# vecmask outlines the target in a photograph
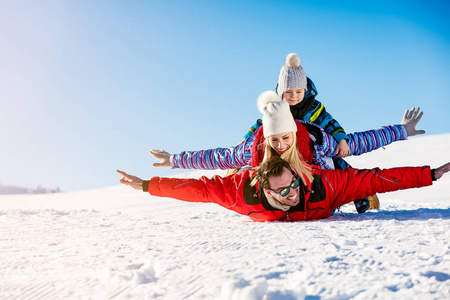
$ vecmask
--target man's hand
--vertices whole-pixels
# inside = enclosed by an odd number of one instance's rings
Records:
[[[143,180],[135,176],[131,175],[128,174],[122,171],[117,170],[115,171],[123,176],[120,180],[120,183],[129,186],[134,189],[138,190],[142,190],[143,182]]]
[[[441,178],[443,175],[444,174],[450,171],[450,162],[440,167],[435,169],[435,176],[436,180]]]
[[[404,125],[407,131],[408,135],[408,136],[412,136],[422,134],[426,133],[425,132],[424,130],[416,130],[416,126],[418,122],[419,122],[423,115],[423,112],[420,112],[420,107],[415,108],[414,106],[411,110],[411,111],[407,110],[405,111],[401,125]]]
[[[350,149],[346,140],[344,138],[338,145],[334,154],[339,156],[339,157],[343,158],[349,155],[350,153]]]
[[[170,167],[170,156],[172,155],[164,150],[161,150],[153,149],[149,151],[150,155],[154,156],[154,157],[160,161],[161,162],[155,163],[152,165],[155,167]]]

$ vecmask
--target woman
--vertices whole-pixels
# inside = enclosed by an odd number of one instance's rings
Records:
[[[313,164],[325,169],[335,169],[331,158],[339,155],[336,151],[338,144],[334,138],[317,125],[307,121],[294,120],[288,106],[275,92],[268,91],[261,94],[258,98],[258,108],[263,114],[263,126],[256,131],[255,135],[251,135],[238,145],[227,148],[219,148],[196,151],[186,151],[173,155],[163,150],[151,150],[150,154],[160,161],[152,165],[156,167],[166,167],[190,169],[232,169],[239,168],[249,165],[256,168],[263,160],[265,155],[270,156],[276,154],[281,155],[292,148],[290,152],[283,156],[291,156],[295,158],[298,150],[300,154],[299,158],[309,164]],[[408,137],[425,133],[415,129],[423,114],[419,108],[406,111],[401,124],[387,126],[373,130],[348,134],[349,141],[350,155],[360,155],[387,145],[395,141],[404,140]],[[268,134],[270,128],[280,120],[289,120],[289,130],[280,131],[275,134]]]

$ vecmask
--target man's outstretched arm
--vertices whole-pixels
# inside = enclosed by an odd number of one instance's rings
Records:
[[[242,190],[244,182],[250,177],[247,171],[240,174],[235,174],[225,177],[215,176],[211,179],[204,176],[199,179],[185,178],[176,178],[154,177],[150,180],[145,180],[122,171],[117,170],[118,173],[123,176],[120,180],[120,183],[129,186],[134,189],[149,192],[152,196],[167,197],[189,202],[216,203],[226,208],[239,212],[242,205]]]
[[[324,170],[321,175],[324,184],[329,186],[334,198],[334,202],[333,207],[337,207],[350,202],[355,199],[359,199],[377,193],[382,193],[412,188],[417,188],[431,185],[433,181],[439,179],[446,173],[450,171],[450,162],[438,168],[431,170],[429,166],[415,167],[405,167],[385,169],[377,169],[361,170],[350,168],[343,170]]]

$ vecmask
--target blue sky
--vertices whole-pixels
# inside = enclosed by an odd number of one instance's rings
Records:
[[[114,170],[121,169],[146,178],[157,175],[177,174],[184,171],[151,167],[155,160],[147,154],[153,148],[176,152],[234,145],[239,142],[246,131],[260,115],[256,107],[256,99],[261,92],[275,88],[280,70],[288,53],[294,52],[300,55],[306,74],[314,81],[319,92],[317,97],[348,133],[399,123],[406,108],[420,105],[425,113],[420,125],[429,134],[450,133],[450,34],[449,5],[437,1],[323,1],[11,1],[0,0],[0,183],[7,185],[57,187],[66,192],[116,185],[119,179]]]

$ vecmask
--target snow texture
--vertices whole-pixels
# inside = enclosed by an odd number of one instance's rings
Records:
[[[358,216],[352,204],[343,207],[340,212],[326,220],[292,223],[253,223],[247,218],[213,204],[188,203],[166,198],[158,198],[121,186],[80,192],[37,195],[0,195],[0,299],[309,299],[448,299],[450,292],[450,173],[430,187],[379,195],[382,208]],[[359,157],[347,159],[353,166],[362,168],[428,164],[437,167],[449,161],[450,133],[410,139]],[[225,172],[197,171],[184,174],[179,177],[196,177]]]

